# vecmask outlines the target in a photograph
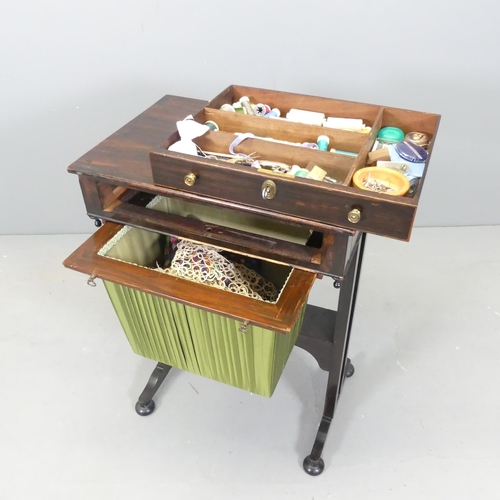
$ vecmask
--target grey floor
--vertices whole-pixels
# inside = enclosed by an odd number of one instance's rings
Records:
[[[357,372],[347,383],[323,454],[327,468],[322,476],[312,479],[301,470],[301,460],[309,452],[321,414],[326,377],[309,354],[295,348],[273,398],[268,399],[179,371],[169,375],[157,398],[157,411],[147,419],[136,416],[133,406],[156,363],[132,354],[100,282],[96,289],[86,286],[86,276],[64,269],[60,263],[85,237],[81,235],[0,237],[0,391],[0,499],[127,499],[150,498],[183,499],[446,499],[500,499],[500,227],[416,229],[410,244],[369,236],[350,351]],[[309,302],[329,307],[333,300],[331,279],[317,281]]]

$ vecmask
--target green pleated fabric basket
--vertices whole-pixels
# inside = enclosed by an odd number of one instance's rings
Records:
[[[122,285],[105,281],[106,289],[132,348],[139,355],[270,398],[276,386],[300,331],[305,310],[304,306],[294,327],[288,335],[252,325],[248,326],[246,335],[238,332],[243,320],[233,319],[194,307],[188,306]],[[166,237],[137,228],[125,227],[108,244],[99,251],[100,255],[142,267],[155,268],[158,256],[164,251]],[[149,206],[165,212],[192,216],[196,218],[202,215],[196,205],[157,198]],[[263,274],[280,288],[284,286],[291,270],[285,266],[263,262]],[[268,225],[257,230],[262,235],[274,234],[289,241],[306,241],[309,234],[283,234],[290,229],[274,225]],[[231,220],[223,220],[224,224],[232,227],[257,226],[247,217],[242,222],[236,212]],[[217,211],[213,210],[203,214],[204,219],[219,221],[221,216]],[[227,292],[230,301],[231,292]]]
[[[215,380],[264,396],[270,397],[275,389],[301,328],[305,307],[292,331],[287,335],[250,325],[246,334],[238,332],[242,322],[232,319],[109,282],[104,282],[110,298],[132,348],[139,355]]]

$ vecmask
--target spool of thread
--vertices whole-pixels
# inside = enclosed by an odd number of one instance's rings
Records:
[[[219,131],[219,129],[218,124],[211,120],[209,120],[205,122],[205,125],[209,127],[210,130],[216,132],[214,131]]]
[[[293,108],[287,113],[286,118],[291,121],[305,124],[322,126],[324,121],[325,117],[324,113],[302,110]]]
[[[299,165],[292,165],[292,166],[289,172],[290,174],[295,176],[298,171],[302,169],[301,168]]]
[[[258,116],[263,116],[270,112],[271,110],[270,106],[266,104],[259,103],[255,105],[254,112],[257,117]]]
[[[294,174],[296,178],[297,177],[305,178],[309,175],[309,171],[306,169],[301,168]]]
[[[337,150],[332,148],[331,150],[330,148],[330,152],[340,154],[356,157],[359,155],[357,153],[341,150]]]
[[[329,137],[324,135],[320,135],[319,137],[318,135],[317,141],[318,149],[322,151],[326,151],[328,150],[329,142]]]
[[[226,103],[221,106],[220,109],[224,111],[235,112],[235,111],[234,107],[230,104]]]
[[[234,109],[236,113],[242,114],[246,114],[246,110],[245,109],[241,104],[241,103],[238,102],[233,104],[233,109]]]
[[[241,104],[245,109],[247,114],[249,115],[253,115],[255,114],[249,98],[248,96],[242,96],[239,101]]]
[[[413,144],[421,147],[425,149],[426,149],[429,144],[429,139],[427,135],[423,133],[419,132],[411,132],[407,134],[406,135],[404,139],[404,140]]]
[[[362,130],[365,126],[362,119],[349,118],[333,117],[329,117],[323,122],[323,126],[330,128],[341,129],[358,130]]]
[[[270,118],[276,118],[280,117],[281,113],[279,109],[278,108],[274,108],[271,110],[263,116]]]

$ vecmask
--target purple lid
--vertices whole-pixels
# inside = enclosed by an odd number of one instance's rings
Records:
[[[427,158],[428,153],[425,149],[419,146],[406,141],[396,143],[395,148],[396,152],[398,153],[400,157],[408,161],[417,163],[418,162],[424,162]]]

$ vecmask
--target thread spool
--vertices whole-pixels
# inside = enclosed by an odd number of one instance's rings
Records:
[[[233,103],[233,109],[234,109],[236,113],[241,114],[246,114],[246,110],[245,109],[241,104],[240,102],[235,102],[237,103]]]
[[[301,168],[299,165],[292,165],[292,166],[289,172],[290,174],[295,176],[298,171],[302,169]]]
[[[309,175],[309,171],[306,169],[301,168],[295,173],[295,177],[298,177],[305,178]]]
[[[425,149],[426,149],[429,144],[429,139],[427,135],[421,132],[411,132],[407,134],[406,135],[404,139],[404,140],[413,144],[421,147]]]
[[[270,112],[271,110],[270,106],[266,104],[259,103],[255,105],[254,111],[256,116],[263,116]]]
[[[276,118],[280,117],[281,113],[279,109],[278,108],[274,108],[263,116],[270,118]]]
[[[255,114],[249,98],[248,96],[242,96],[239,101],[241,104],[245,109],[247,114],[249,115],[253,115]]]
[[[211,120],[209,120],[205,122],[205,125],[209,127],[210,130],[215,132],[218,131],[219,131],[219,129],[218,124]]]
[[[350,118],[333,117],[329,117],[324,121],[323,126],[330,128],[341,129],[354,130],[358,131],[363,129],[365,126],[362,119]]]
[[[340,154],[356,157],[359,155],[356,153],[342,150],[334,149],[333,148],[329,150],[331,151],[329,152]]]
[[[324,135],[320,135],[317,139],[317,145],[319,150],[324,151],[328,151],[329,141],[330,141],[329,137]]]
[[[322,126],[325,119],[325,114],[323,113],[303,110],[293,108],[287,113],[286,118],[291,121],[305,124]]]
[[[230,104],[226,103],[221,106],[220,109],[224,111],[235,112],[235,111],[234,107]]]

